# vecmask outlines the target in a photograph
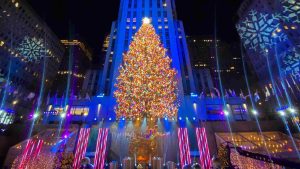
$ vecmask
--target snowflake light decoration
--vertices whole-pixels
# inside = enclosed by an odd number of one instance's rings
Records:
[[[249,48],[255,51],[259,50],[260,51],[271,47],[275,40],[275,36],[273,35],[276,35],[277,43],[286,39],[286,34],[285,36],[279,28],[280,24],[280,22],[279,15],[275,14],[269,14],[263,13],[253,10],[251,10],[248,14],[248,16],[238,24],[236,26],[238,32],[246,48]]]
[[[32,38],[26,36],[20,44],[18,48],[17,49],[19,53],[29,61],[38,61],[38,59],[42,57],[42,53],[44,50],[43,40],[42,39],[38,39],[34,37]]]
[[[291,75],[296,79],[300,79],[300,53],[297,52],[295,47],[282,53],[283,62],[282,67],[283,70],[285,75]]]
[[[282,14],[283,19],[287,21],[287,22],[296,23],[300,23],[300,1],[298,0],[282,0],[281,2],[283,6],[283,10]]]

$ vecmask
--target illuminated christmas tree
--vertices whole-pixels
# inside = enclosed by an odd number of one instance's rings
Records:
[[[119,69],[119,75],[117,78],[117,82],[115,85],[117,89],[114,93],[114,95],[117,101],[117,105],[115,109],[117,117],[138,118],[145,117],[172,117],[176,115],[178,110],[177,99],[177,89],[176,71],[170,67],[172,61],[166,54],[167,50],[162,45],[159,37],[155,32],[154,27],[150,24],[149,19],[144,19],[141,27],[134,37],[132,42],[129,47],[129,51],[123,55],[123,62]]]

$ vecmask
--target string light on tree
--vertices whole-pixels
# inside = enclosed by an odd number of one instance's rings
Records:
[[[170,65],[172,61],[166,54],[167,50],[161,44],[159,36],[156,34],[149,18],[144,18],[143,23],[141,27],[134,37],[132,42],[129,47],[129,51],[123,55],[123,62],[119,69],[119,75],[117,78],[117,82],[115,85],[117,89],[114,93],[117,103],[115,110],[118,118],[122,117],[131,118],[136,118],[151,117],[155,118],[172,117],[176,115],[178,110],[177,97],[177,86],[176,73],[175,69],[172,69]]]

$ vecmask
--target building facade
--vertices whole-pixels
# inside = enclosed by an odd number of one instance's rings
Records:
[[[246,0],[241,6],[238,12],[239,18],[236,27],[244,47],[246,57],[251,63],[259,79],[260,86],[266,94],[276,96],[279,104],[291,106],[291,100],[299,100],[300,66],[299,41],[300,29],[300,4],[298,1],[288,0],[281,0],[277,1],[267,0]]]
[[[24,0],[18,1],[4,0],[0,2],[0,55],[0,72],[1,76],[0,87],[1,108],[0,119],[0,123],[8,123],[6,118],[11,116],[9,112],[13,112],[18,114],[18,119],[27,118],[26,115],[32,110],[33,104],[40,95],[40,91],[46,93],[52,85],[54,79],[62,59],[64,53],[64,49],[59,40],[46,24],[31,8]]]
[[[82,88],[85,78],[86,71],[90,68],[93,59],[93,55],[91,49],[84,43],[78,40],[61,40],[61,42],[64,46],[66,51],[60,67],[57,74],[51,93],[60,97],[64,96],[71,97],[85,97],[85,93],[83,93]]]
[[[119,16],[118,20],[113,22],[110,35],[107,36],[104,48],[106,55],[103,71],[99,76],[99,81],[94,78],[95,73],[91,72],[88,79],[95,82],[99,82],[98,86],[97,95],[90,95],[81,99],[76,98],[69,100],[70,104],[66,104],[65,98],[52,98],[49,105],[49,109],[44,113],[47,117],[45,123],[50,122],[57,122],[61,119],[59,115],[67,107],[70,109],[72,117],[68,117],[74,121],[78,121],[96,124],[102,120],[106,120],[110,121],[117,120],[114,110],[116,102],[113,96],[115,89],[114,85],[119,72],[118,71],[120,65],[123,59],[122,54],[127,51],[132,38],[141,26],[143,18],[149,18],[157,33],[161,38],[161,42],[168,51],[168,54],[172,60],[172,67],[176,69],[178,82],[180,107],[176,118],[183,118],[205,120],[225,120],[224,109],[228,109],[232,114],[232,120],[248,120],[247,109],[244,99],[234,96],[229,96],[222,98],[218,89],[214,88],[212,78],[207,70],[198,70],[192,68],[190,59],[188,46],[182,22],[177,20],[175,5],[174,0],[145,0],[141,1],[137,0],[122,0],[120,5]],[[212,90],[205,94],[200,90],[206,87]],[[88,80],[83,84],[86,89],[89,84]],[[196,83],[194,79],[198,79]],[[195,89],[198,85],[198,90]]]
[[[220,73],[222,79],[227,79],[222,81],[224,88],[230,89],[229,88],[238,90],[243,88],[243,83],[233,83],[236,81],[240,81],[243,70],[242,63],[240,55],[240,48],[238,44],[234,43],[230,44],[224,41],[217,40],[216,44],[214,38],[209,38],[194,36],[186,36],[190,56],[191,64],[195,77],[195,72],[198,72],[198,70],[205,69],[209,70],[213,85],[209,88],[215,88],[213,87],[219,88],[219,79],[218,74]],[[201,86],[197,86],[197,81],[195,78],[196,88],[196,92],[202,92]],[[216,57],[216,49],[218,53],[219,67],[217,66]]]

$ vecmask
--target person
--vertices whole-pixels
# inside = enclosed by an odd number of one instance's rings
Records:
[[[91,163],[90,165],[90,159],[87,157],[86,157],[81,160],[81,164],[80,169],[94,169],[94,167]]]

